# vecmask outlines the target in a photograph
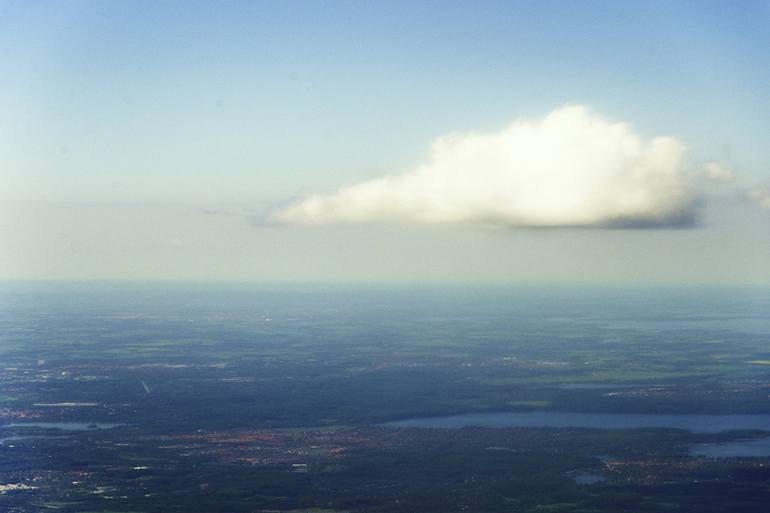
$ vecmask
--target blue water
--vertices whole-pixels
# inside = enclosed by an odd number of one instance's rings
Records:
[[[25,422],[21,423],[16,423],[5,425],[0,427],[12,428],[29,427],[34,427],[52,429],[57,429],[65,431],[81,431],[97,429],[107,429],[122,426],[125,424],[113,423],[89,423],[67,422]]]
[[[607,479],[601,475],[593,474],[582,474],[574,477],[576,484],[587,485],[594,484],[605,481]]]
[[[55,436],[33,435],[30,436],[15,436],[3,438],[0,438],[0,445],[8,445],[9,442],[13,443],[12,442],[28,440],[40,440],[55,439],[68,438],[65,436]]]
[[[764,439],[744,440],[739,440],[721,443],[709,444],[701,444],[691,447],[690,454],[694,456],[704,456],[712,458],[743,457],[770,457],[770,438],[762,438]]]
[[[766,414],[696,415],[650,414],[565,413],[559,412],[506,412],[498,413],[467,414],[450,416],[415,418],[389,422],[384,425],[398,427],[449,428],[459,428],[472,426],[485,427],[545,427],[574,428],[625,429],[634,428],[676,428],[698,433],[713,433],[725,430],[770,430],[770,415]]]

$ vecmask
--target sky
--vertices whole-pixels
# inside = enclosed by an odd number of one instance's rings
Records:
[[[0,280],[169,280],[547,283],[673,283],[770,284],[770,1],[480,2],[40,1],[0,1]]]

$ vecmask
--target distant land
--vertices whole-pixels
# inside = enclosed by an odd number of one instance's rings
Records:
[[[634,288],[612,287],[395,287],[391,286],[158,284],[3,284],[1,289],[0,458],[0,510],[11,512],[252,512],[256,511],[439,512],[461,511],[760,512],[769,501],[770,367],[761,363],[770,360],[770,293],[759,287]]]

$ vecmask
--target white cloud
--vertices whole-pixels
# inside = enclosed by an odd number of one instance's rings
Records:
[[[713,180],[720,181],[729,181],[734,178],[734,174],[731,170],[716,162],[709,162],[704,165],[704,170],[706,177]]]
[[[430,161],[406,173],[379,177],[326,194],[315,194],[273,212],[270,217],[272,222],[309,225],[333,223],[395,222],[450,223],[477,223],[510,226],[546,227],[551,226],[662,226],[691,221],[693,205],[691,185],[686,176],[683,144],[673,137],[641,138],[624,123],[613,123],[581,106],[564,106],[537,121],[517,120],[500,132],[481,134],[455,134],[441,137],[433,143]],[[705,171],[710,175],[725,175],[721,168],[712,166]]]
[[[763,187],[757,187],[749,191],[748,194],[749,198],[753,200],[760,208],[770,210],[770,185]]]

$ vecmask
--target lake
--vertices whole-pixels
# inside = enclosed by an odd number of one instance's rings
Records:
[[[503,412],[492,413],[467,414],[448,416],[415,418],[389,422],[382,425],[399,427],[448,428],[459,428],[472,426],[497,428],[506,427],[542,427],[619,429],[642,428],[675,428],[697,433],[713,433],[725,430],[770,430],[770,414],[731,414],[725,415],[681,414],[627,414],[593,413],[537,412]]]
[[[97,429],[108,429],[123,426],[126,424],[114,423],[92,423],[70,422],[25,422],[21,423],[15,423],[4,425],[0,425],[0,428],[18,428],[33,427],[51,429],[57,429],[65,431],[81,431]]]
[[[707,444],[700,444],[693,446],[690,450],[690,454],[694,456],[703,456],[713,458],[744,457],[770,457],[770,438],[762,438],[764,439],[742,440],[738,440],[721,443]]]
[[[5,438],[0,438],[0,445],[8,445],[8,442],[12,442],[30,440],[38,440],[57,439],[68,438],[65,436],[57,436],[35,435],[31,435],[29,436],[13,436]]]
[[[595,484],[600,483],[606,481],[606,477],[596,474],[581,474],[574,477],[575,484],[586,485]]]

